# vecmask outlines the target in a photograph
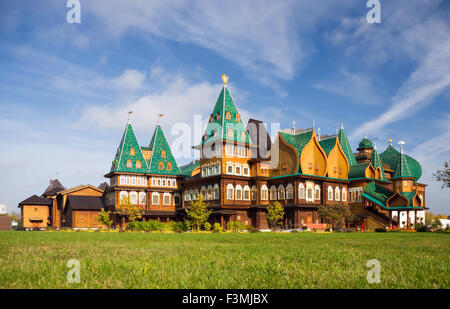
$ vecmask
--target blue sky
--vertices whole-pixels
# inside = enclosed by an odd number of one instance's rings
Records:
[[[66,0],[31,1],[1,0],[0,6],[0,202],[15,210],[18,202],[33,194],[41,194],[55,175],[67,187],[87,183],[98,185],[108,171],[126,122],[128,110],[133,110],[132,122],[140,144],[149,144],[159,112],[165,114],[161,122],[170,143],[177,138],[175,123],[193,124],[195,114],[208,117],[221,89],[220,73],[226,73],[230,78],[229,87],[244,118],[254,117],[269,123],[279,122],[282,128],[291,126],[294,119],[297,127],[311,127],[313,120],[323,134],[333,134],[342,121],[355,151],[364,134],[377,138],[378,149],[383,152],[390,137],[396,143],[401,139],[406,141],[405,152],[419,160],[425,170],[420,182],[427,183],[427,205],[434,212],[449,213],[450,192],[431,180],[431,174],[450,157],[450,5],[448,1],[381,1],[381,24],[370,24],[365,20],[368,9],[362,0],[336,1],[171,1],[81,0],[81,24],[69,24],[66,20]],[[199,142],[201,131],[192,133],[191,143]],[[191,159],[178,156],[180,166]]]

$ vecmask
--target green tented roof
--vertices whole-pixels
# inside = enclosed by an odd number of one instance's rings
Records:
[[[193,170],[200,166],[200,161],[197,161],[190,164],[185,165],[180,167],[181,174],[188,177],[191,177]]]
[[[222,140],[245,143],[246,144],[253,144],[244,125],[241,116],[238,111],[229,91],[228,87],[224,86],[221,91],[212,112],[212,120],[208,124],[204,134],[207,138],[202,138],[202,144]],[[233,136],[229,136],[228,129],[233,129]],[[226,119],[227,112],[229,112],[231,116],[230,120]],[[240,117],[239,121],[236,121],[236,114]]]
[[[379,201],[382,205],[386,206],[386,202],[388,198],[395,194],[391,191],[381,186],[380,186],[374,182],[369,182],[364,188],[364,193]]]
[[[390,144],[384,152],[380,154],[380,158],[383,163],[389,165],[390,169],[395,170],[399,159],[400,153],[391,145]],[[419,180],[422,174],[422,169],[420,163],[413,158],[407,155],[405,155],[407,163],[412,174],[415,179],[415,182]]]
[[[398,159],[398,160],[393,177],[392,176],[393,179],[398,178],[403,178],[414,177],[410,169],[405,156],[403,153],[401,153]]]
[[[377,150],[378,149],[374,148],[371,155],[371,161],[372,165],[375,169],[379,167],[381,170],[381,178],[382,180],[386,180],[386,179],[383,167]]]
[[[364,178],[365,176],[365,172],[366,168],[371,164],[369,163],[362,163],[352,166],[350,166],[350,171],[349,169],[348,177],[349,179],[354,178]]]
[[[156,127],[149,146],[152,150],[151,157],[148,169],[148,173],[154,174],[169,175],[181,175],[181,172],[173,155],[172,154],[170,147],[166,139],[162,130],[161,126],[158,124]],[[167,166],[170,162],[172,166],[171,170],[167,170]],[[158,168],[161,161],[163,164],[163,169]],[[165,151],[165,159],[162,155],[162,151]]]
[[[319,141],[319,143],[322,148],[325,152],[327,156],[327,158],[329,154],[335,146],[336,144],[336,136],[332,136],[334,137],[327,138]]]
[[[308,130],[308,131],[296,134],[291,134],[283,132],[280,132],[281,137],[288,143],[294,147],[297,151],[299,160],[300,160],[301,154],[303,149],[310,140],[311,140],[313,132],[313,129]],[[299,163],[299,168],[298,172],[301,173],[301,167]]]
[[[350,167],[356,165],[357,163],[354,155],[349,142],[346,134],[342,126],[341,128],[338,135],[340,144],[343,151],[347,157],[349,164]]]
[[[138,142],[132,127],[130,123],[128,123],[125,130],[123,135],[121,141],[111,168],[111,172],[123,172],[142,173],[146,173],[148,166]],[[142,167],[138,168],[136,166],[136,161],[140,161]],[[131,167],[127,167],[127,161],[131,159]],[[133,147],[134,151],[134,155],[132,155],[130,151]]]

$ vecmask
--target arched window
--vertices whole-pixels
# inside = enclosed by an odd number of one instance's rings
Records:
[[[139,195],[139,204],[146,204],[146,193],[144,192],[140,192]]]
[[[166,158],[166,151],[164,150],[161,151],[161,156],[162,158]]]
[[[305,197],[305,188],[303,183],[300,183],[299,186],[299,199],[304,199]]]
[[[125,203],[128,199],[128,192],[124,191],[121,191],[119,195],[119,199],[121,204]]]
[[[330,186],[328,186],[327,191],[328,195],[327,193],[327,198],[330,202],[331,201],[333,200],[333,188]]]
[[[136,168],[140,169],[141,168],[141,164],[140,160],[137,160],[135,164]]]
[[[238,200],[242,200],[242,187],[239,185],[237,185],[235,191],[235,199]]]
[[[317,200],[320,200],[320,188],[317,184],[315,187],[315,198],[313,199]]]
[[[158,205],[160,204],[159,200],[160,196],[158,192],[153,192],[152,195],[152,205]]]
[[[268,187],[264,184],[261,188],[261,200],[268,200]]]
[[[250,188],[247,184],[245,187],[244,185],[244,200],[250,200]]]
[[[159,162],[158,165],[158,169],[163,170],[164,168],[164,163],[163,162]]]
[[[132,192],[131,191],[129,195],[130,197],[130,203],[134,205],[136,205],[138,202],[138,196],[137,192],[133,191]]]
[[[167,192],[163,194],[163,205],[170,205],[171,203],[171,194]]]
[[[293,199],[294,197],[294,190],[293,185],[289,183],[286,188],[286,198],[289,199]]]
[[[270,200],[276,200],[277,198],[277,190],[275,186],[271,186],[270,191]]]
[[[232,184],[228,184],[227,187],[227,199],[232,200],[234,199],[234,188]]]
[[[200,194],[202,195],[203,199],[204,199],[208,198],[206,196],[206,187],[204,186],[202,186],[200,190]]]
[[[335,190],[335,199],[336,201],[340,201],[340,191],[339,187],[336,187]]]
[[[257,188],[254,184],[251,189],[251,200],[254,201],[257,199]]]
[[[133,156],[135,155],[135,150],[136,149],[132,148],[130,150],[130,155]]]
[[[212,185],[208,185],[207,189],[206,198],[207,200],[211,200],[212,198],[213,193],[212,192]]]
[[[231,114],[228,110],[226,113],[226,118],[227,120],[231,120]]]
[[[171,162],[168,162],[167,165],[167,170],[170,171],[172,170],[172,166]]]
[[[235,119],[236,122],[240,122],[240,115],[238,114],[236,114]]]
[[[218,184],[215,184],[213,190],[213,200],[218,200],[219,198],[220,193],[219,186]]]
[[[342,189],[342,201],[344,201],[344,203],[347,199],[347,191],[345,187]]]
[[[281,200],[285,199],[285,189],[283,185],[279,185],[278,190],[278,199]]]
[[[126,166],[128,167],[126,168],[132,168],[132,161],[131,160],[127,160]]]

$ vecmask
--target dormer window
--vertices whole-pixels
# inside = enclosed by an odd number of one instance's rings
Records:
[[[221,118],[220,112],[217,112],[216,115],[216,120],[220,120]]]
[[[169,161],[167,164],[167,170],[170,171],[172,170],[172,165]]]
[[[135,164],[136,168],[140,169],[141,168],[141,164],[140,160],[137,160]]]
[[[212,123],[214,120],[214,116],[212,113],[210,116],[209,122]]]
[[[228,110],[226,113],[226,118],[227,120],[231,120],[231,114]]]
[[[135,155],[135,150],[136,149],[132,148],[130,150],[130,155],[133,156]]]
[[[126,163],[127,168],[132,168],[132,161],[131,160],[127,160],[127,165]]]
[[[236,114],[235,119],[236,122],[240,122],[240,115],[238,114]]]
[[[162,158],[166,158],[166,151],[164,150],[161,151],[161,156]]]
[[[158,169],[163,170],[164,168],[164,163],[163,162],[159,162],[158,165]]]

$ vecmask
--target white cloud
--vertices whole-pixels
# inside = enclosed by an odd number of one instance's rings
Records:
[[[126,69],[122,75],[118,77],[111,80],[112,84],[117,88],[121,90],[129,90],[134,91],[139,89],[143,87],[146,76],[146,72],[141,72],[137,70],[131,69]]]

